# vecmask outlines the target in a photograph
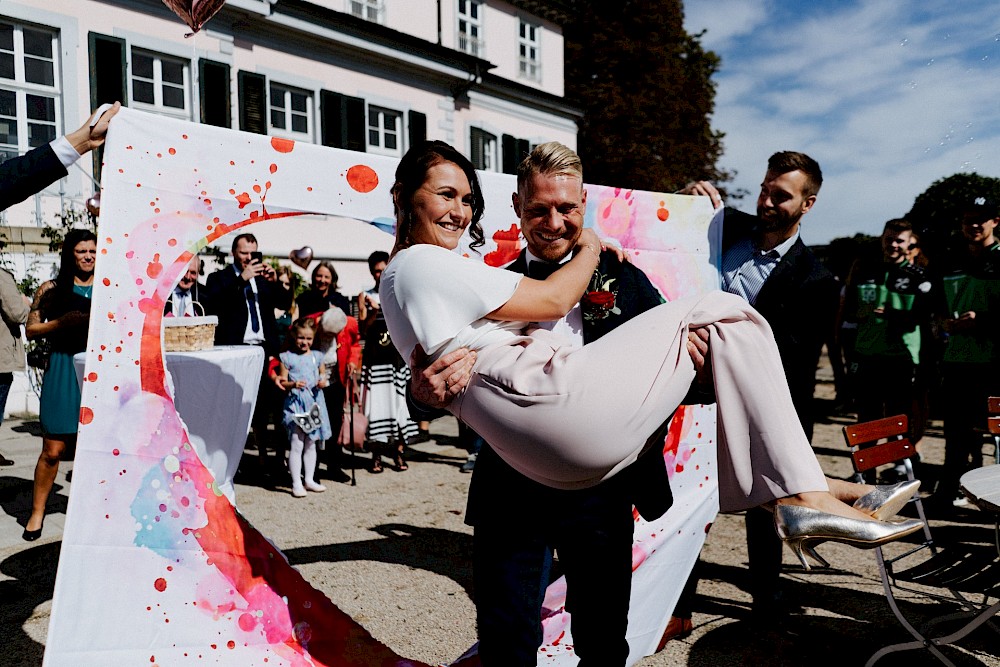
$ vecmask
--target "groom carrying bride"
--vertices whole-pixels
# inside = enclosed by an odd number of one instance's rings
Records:
[[[542,639],[541,612],[555,549],[567,581],[567,609],[572,616],[574,648],[583,667],[624,665],[630,651],[626,638],[632,571],[633,505],[647,522],[661,517],[672,503],[662,449],[654,446],[619,474],[591,488],[560,491],[529,479],[504,462],[488,445],[484,445],[475,464],[469,494],[466,522],[474,527],[473,571],[480,660],[484,666],[535,667]],[[558,142],[538,145],[519,166],[513,202],[527,247],[507,269],[542,280],[571,257],[584,226],[586,199],[580,157]],[[594,278],[580,304],[560,320],[538,324],[565,337],[578,346],[591,343],[632,318],[664,302],[643,271],[609,251],[603,252]],[[422,359],[411,359],[411,414],[420,419],[439,416],[427,408],[442,408],[463,389],[476,355],[458,349],[427,367]],[[704,365],[708,350],[706,330],[703,339],[692,335],[688,347],[699,373],[698,387],[712,384]],[[559,508],[548,514],[541,508]]]

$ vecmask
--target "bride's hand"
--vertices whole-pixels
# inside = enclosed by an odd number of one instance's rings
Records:
[[[584,228],[577,243],[577,247],[580,251],[585,247],[589,247],[599,253],[606,250],[614,252],[619,262],[631,261],[628,252],[614,244],[604,243],[596,233],[591,228]]]

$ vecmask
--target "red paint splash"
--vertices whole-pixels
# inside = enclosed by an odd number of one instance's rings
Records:
[[[278,170],[278,166],[276,164],[272,163],[269,167],[269,169],[270,173],[274,174]]]
[[[150,278],[155,279],[162,273],[163,267],[162,263],[159,262],[160,257],[159,253],[155,253],[152,262],[148,263],[146,273]]]
[[[161,577],[162,578],[157,578],[154,582],[154,587],[157,591],[161,592],[165,591],[167,587],[167,583],[165,579]]]
[[[520,229],[516,224],[512,224],[510,228],[506,230],[499,230],[493,234],[493,239],[497,246],[497,249],[488,253],[484,256],[484,261],[488,266],[499,267],[505,265],[516,259],[520,252]]]
[[[657,210],[657,218],[661,221],[665,221],[669,218],[670,212],[665,206],[665,202],[661,201],[660,206]]]
[[[285,138],[271,137],[271,145],[273,149],[280,153],[290,153],[294,148],[295,143],[294,140],[284,139]]]
[[[82,406],[80,410],[80,414],[79,419],[80,423],[84,425],[90,424],[93,421],[94,415],[93,411],[90,407]]]
[[[378,175],[374,170],[365,165],[355,165],[348,169],[346,177],[349,184],[354,190],[363,193],[368,193],[375,189],[378,185]]]

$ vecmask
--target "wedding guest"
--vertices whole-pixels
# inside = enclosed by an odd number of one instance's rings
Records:
[[[67,233],[62,246],[60,264],[56,278],[41,284],[36,292],[27,321],[26,336],[29,340],[46,338],[52,348],[43,381],[40,399],[40,420],[43,433],[42,450],[35,468],[32,509],[22,536],[27,541],[37,540],[41,535],[47,501],[56,476],[61,458],[75,447],[79,417],[81,395],[73,360],[73,355],[86,349],[96,254],[96,235],[88,230],[74,229]]]
[[[3,324],[0,328],[0,424],[3,419],[6,403],[13,380],[13,373],[23,371],[25,367],[25,352],[21,334],[21,325],[27,321],[31,301],[20,292],[12,274],[5,269],[0,269],[0,314]],[[0,453],[0,466],[11,466],[15,462]]]
[[[219,317],[214,339],[217,345],[252,345],[262,347],[266,358],[277,356],[280,350],[278,330],[275,321],[275,308],[289,308],[293,297],[291,290],[284,290],[278,283],[276,270],[263,261],[256,237],[248,232],[235,236],[231,247],[233,263],[209,275],[205,286],[210,299],[211,313]],[[276,402],[273,397],[273,384],[268,377],[266,361],[258,392],[258,398],[252,418],[252,435],[260,457],[259,461],[262,465],[266,457],[268,423],[281,424],[275,413]],[[271,443],[279,453],[284,448],[284,443],[275,438]]]
[[[288,466],[291,478],[291,491],[293,496],[299,498],[306,496],[306,491],[323,492],[327,488],[315,480],[315,475],[318,447],[320,443],[330,438],[332,433],[324,401],[319,400],[322,390],[326,385],[326,371],[323,361],[323,353],[311,350],[315,334],[315,325],[311,319],[302,318],[294,322],[290,330],[288,349],[280,354],[279,383],[287,393],[284,404],[283,419],[285,428],[289,436],[290,449]]]
[[[198,281],[202,268],[202,260],[195,255],[189,263],[187,268],[167,300],[164,307],[164,315],[175,317],[192,317],[204,315],[211,310],[207,305],[207,292],[205,286]]]
[[[410,379],[410,370],[392,343],[381,308],[378,293],[382,274],[388,260],[388,253],[377,251],[369,256],[368,263],[371,274],[375,281],[374,287],[357,295],[358,317],[364,339],[361,380],[366,398],[365,406],[368,423],[367,443],[372,453],[370,472],[381,473],[383,452],[391,457],[398,472],[409,469],[404,457],[404,448],[407,441],[418,435],[418,426],[410,417],[405,398],[405,388]]]
[[[325,312],[331,305],[340,308],[347,315],[351,315],[351,305],[349,299],[338,291],[338,283],[339,277],[332,263],[327,261],[320,261],[312,271],[310,289],[299,296],[297,300],[300,315],[304,317]]]
[[[322,390],[332,432],[332,436],[323,451],[323,458],[327,466],[327,475],[329,479],[340,482],[350,481],[350,477],[343,470],[346,466],[342,447],[337,442],[343,421],[347,387],[354,387],[355,376],[360,366],[361,352],[360,337],[356,318],[347,315],[340,308],[331,306],[320,316],[312,318],[319,321],[312,349],[323,353],[326,385]]]
[[[279,346],[283,350],[290,326],[298,317],[298,305],[294,297],[295,291],[300,279],[298,275],[288,265],[283,265],[276,268],[277,282],[280,290],[292,295],[291,301],[275,307],[275,322],[278,330]],[[287,294],[283,301],[287,301]]]

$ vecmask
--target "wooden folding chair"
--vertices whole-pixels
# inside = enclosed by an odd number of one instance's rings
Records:
[[[990,619],[1000,611],[1000,555],[990,546],[957,544],[944,546],[933,540],[921,499],[916,494],[913,501],[923,526],[924,541],[892,558],[886,558],[881,546],[874,550],[887,602],[899,622],[912,635],[913,640],[883,647],[871,656],[865,667],[869,667],[888,654],[905,650],[926,649],[947,666],[955,666],[940,650],[940,646],[956,643],[984,623],[1000,632]],[[905,414],[844,427],[844,436],[849,448],[857,478],[861,480],[861,473],[885,464],[903,462],[909,480],[915,479],[909,457],[915,456],[915,450],[907,438],[908,423]],[[958,605],[961,610],[943,615],[924,623],[920,629],[908,620],[897,604],[897,592]],[[959,619],[967,621],[959,629],[943,636],[930,636],[934,626]]]
[[[988,397],[988,431],[993,438],[995,463],[1000,464],[1000,397]]]

